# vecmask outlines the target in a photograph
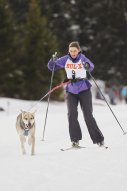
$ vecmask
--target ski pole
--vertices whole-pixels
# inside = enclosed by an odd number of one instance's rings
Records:
[[[96,82],[96,81],[92,75],[89,71],[87,71],[90,76],[94,82],[100,93],[104,99],[110,110],[117,122],[119,126],[123,132],[123,135],[127,134],[126,133],[122,127],[116,116],[110,106],[108,102],[100,89],[97,83]]]
[[[48,101],[46,113],[44,127],[43,134],[42,141],[44,141],[44,137],[46,124],[48,111],[49,105],[50,96],[53,91],[65,85],[65,84],[69,84],[71,82],[69,81],[65,82],[64,82],[50,90],[49,91],[43,98],[47,96],[48,94],[49,96],[48,97]]]
[[[51,93],[49,93],[48,96],[48,100],[46,112],[44,125],[43,132],[42,142],[43,140],[44,142],[44,137],[46,125],[48,112],[50,99]],[[50,92],[52,88],[53,80],[54,76],[55,64],[54,64],[51,76],[50,85],[49,90]],[[56,53],[52,56],[55,58],[57,54],[57,52],[54,52]]]

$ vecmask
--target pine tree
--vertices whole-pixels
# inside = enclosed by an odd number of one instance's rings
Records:
[[[48,71],[47,64],[48,60],[52,57],[51,56],[58,48],[56,37],[54,36],[47,26],[47,18],[41,15],[41,14],[38,1],[34,0],[31,0],[29,5],[29,9],[27,18],[26,31],[25,49],[26,55],[26,62],[24,65],[23,70],[25,82],[25,88],[24,86],[25,91],[23,97],[25,98],[34,99],[38,99],[43,95],[49,90],[50,79],[51,73],[52,72]],[[54,80],[55,81],[54,85],[61,80],[60,79],[60,78],[58,74]],[[57,93],[55,97],[54,98],[56,97],[58,93]]]
[[[0,73],[0,80],[1,84],[0,89],[0,95],[3,96],[10,96],[10,98],[13,94],[13,90],[14,74],[15,63],[13,63],[14,45],[15,32],[14,27],[14,22],[9,6],[8,2],[5,0],[0,0]]]

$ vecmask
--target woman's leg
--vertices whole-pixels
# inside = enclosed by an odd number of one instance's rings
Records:
[[[85,91],[84,91],[79,94],[80,103],[83,113],[86,124],[91,138],[94,144],[97,143],[104,141],[104,139],[103,135],[98,127],[96,122],[93,116],[92,111],[93,113],[92,108],[92,97],[90,89]]]
[[[82,135],[80,126],[78,120],[78,101],[79,103],[78,95],[73,94],[69,93],[67,93],[67,104],[68,114],[69,130],[70,137],[71,141],[74,141],[75,142],[82,139]]]

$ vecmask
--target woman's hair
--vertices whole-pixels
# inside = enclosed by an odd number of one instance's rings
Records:
[[[79,50],[81,50],[81,48],[79,44],[79,42],[75,41],[77,42],[71,42],[69,45],[69,49],[71,47],[75,47]]]

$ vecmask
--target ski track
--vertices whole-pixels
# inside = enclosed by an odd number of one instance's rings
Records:
[[[31,157],[29,146],[27,146],[27,155],[21,155],[20,142],[15,127],[16,118],[22,108],[24,110],[30,107],[33,102],[4,98],[0,100],[0,106],[4,107],[9,110],[0,113],[0,126],[1,130],[0,139],[0,183],[2,190],[7,191],[13,190],[14,191],[43,191],[65,191],[69,190],[78,191],[76,190],[85,191],[103,191],[127,191],[127,183],[126,179],[127,175],[127,135],[123,135],[123,133],[113,117],[111,113],[105,105],[101,106],[96,104],[94,106],[94,115],[100,128],[105,136],[105,144],[110,147],[107,149],[98,147],[97,145],[93,145],[91,141],[84,122],[82,114],[79,108],[79,119],[83,133],[83,139],[80,144],[87,147],[79,150],[70,150],[66,152],[59,151],[61,148],[65,148],[70,146],[69,134],[68,133],[66,109],[66,103],[60,103],[54,102],[50,103],[45,134],[45,141],[41,141],[43,129],[45,113],[47,104],[44,102],[38,104],[36,115],[36,155]],[[126,114],[127,106],[125,105],[118,105],[112,107],[125,130],[127,130]],[[7,100],[9,103],[9,108],[7,108]]]

